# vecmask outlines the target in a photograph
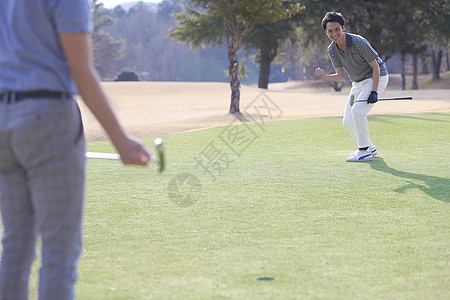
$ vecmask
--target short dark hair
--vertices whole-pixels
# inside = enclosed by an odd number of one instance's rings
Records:
[[[324,30],[326,30],[326,26],[328,22],[337,22],[342,26],[346,25],[345,24],[345,19],[341,13],[336,12],[332,11],[333,12],[327,12],[323,19],[321,24]]]

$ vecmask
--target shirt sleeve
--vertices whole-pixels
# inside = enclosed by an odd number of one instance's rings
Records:
[[[53,19],[55,23],[57,33],[80,32],[92,32],[92,5],[90,0],[56,0],[52,11],[53,15]]]
[[[328,54],[332,63],[333,67],[336,69],[342,67],[342,64],[338,56],[332,47],[332,45],[331,44],[328,48]]]
[[[366,60],[369,63],[377,59],[378,57],[378,53],[374,50],[366,39],[361,39],[361,42],[356,45],[356,48],[360,56]]]

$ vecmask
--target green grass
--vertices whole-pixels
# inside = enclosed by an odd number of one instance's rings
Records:
[[[450,253],[450,175],[449,150],[450,114],[415,114],[402,116],[373,116],[369,118],[372,139],[381,153],[370,163],[348,163],[344,160],[354,149],[354,143],[341,125],[341,118],[320,118],[266,123],[262,129],[256,125],[216,128],[164,137],[168,163],[167,172],[158,175],[154,166],[149,168],[123,167],[116,161],[89,160],[85,222],[85,241],[77,290],[78,299],[450,299]],[[180,173],[189,173],[199,179],[201,187],[191,206],[176,205],[168,196],[168,183]],[[211,142],[222,152],[228,152],[228,164],[215,179],[203,171],[194,158],[201,158]],[[220,139],[228,129],[242,129],[251,128],[258,137],[238,156],[230,151]],[[110,145],[104,141],[89,145],[90,151],[111,151]],[[191,188],[185,184],[180,190],[180,195],[187,195]],[[274,281],[256,281],[263,276],[274,277]]]

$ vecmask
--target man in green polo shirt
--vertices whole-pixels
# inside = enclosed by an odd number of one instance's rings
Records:
[[[376,52],[365,38],[361,36],[345,32],[345,20],[341,13],[333,12],[327,12],[322,21],[322,26],[325,31],[325,33],[332,42],[328,47],[328,53],[336,73],[332,74],[326,74],[324,70],[320,68],[316,68],[315,75],[331,81],[345,81],[345,71],[347,72],[352,82],[352,87],[347,102],[343,120],[344,126],[355,140],[358,146],[357,150],[346,160],[350,162],[356,162],[371,161],[377,153],[377,149],[370,140],[367,118],[367,114],[378,100],[378,95],[384,91],[388,83],[388,74],[386,66]],[[352,97],[355,101],[352,107],[351,103]],[[368,100],[365,102],[357,102],[357,100]]]

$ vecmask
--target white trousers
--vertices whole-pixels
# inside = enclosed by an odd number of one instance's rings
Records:
[[[369,132],[367,116],[374,104],[368,104],[365,102],[355,102],[359,100],[367,100],[373,88],[373,80],[371,78],[358,82],[353,82],[351,90],[347,100],[343,121],[344,126],[356,142],[359,148],[372,147],[373,145],[369,137]],[[380,77],[378,89],[378,96],[380,97],[388,84],[389,76],[385,75]],[[353,94],[355,101],[353,106],[349,105]]]

